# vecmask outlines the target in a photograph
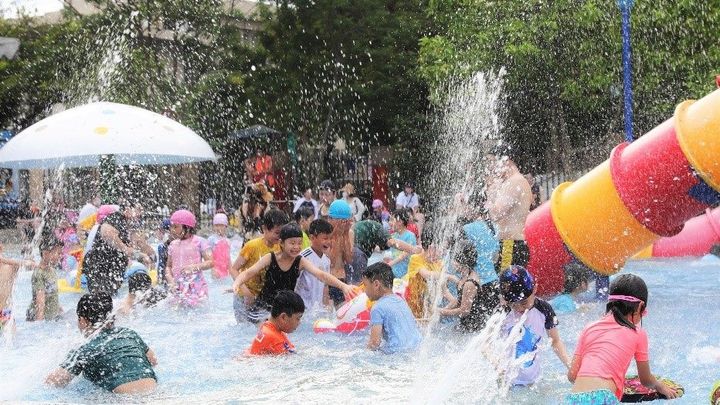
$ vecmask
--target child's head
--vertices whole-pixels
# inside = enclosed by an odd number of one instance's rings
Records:
[[[633,274],[622,274],[614,279],[611,283],[609,289],[608,303],[606,305],[606,313],[611,311],[617,323],[628,328],[635,329],[635,324],[640,321],[645,314],[648,301],[648,290],[644,281],[639,277]]]
[[[280,229],[289,222],[289,218],[285,212],[275,209],[271,209],[264,214],[262,220],[262,230],[264,239],[271,244],[274,244],[280,241]]]
[[[335,196],[335,188],[334,183],[330,180],[324,180],[320,183],[319,188],[319,197],[322,203],[327,204],[331,203]]]
[[[42,259],[47,265],[51,267],[59,265],[62,258],[62,254],[63,242],[55,236],[54,232],[43,232],[39,247]]]
[[[298,256],[302,250],[302,246],[303,236],[302,231],[296,223],[288,223],[281,228],[279,236],[281,243],[281,248],[284,254],[294,257]]]
[[[334,229],[331,223],[321,218],[311,221],[308,232],[312,247],[315,251],[319,251],[326,253],[329,249],[332,242],[331,237]]]
[[[364,286],[367,297],[371,300],[376,300],[392,291],[394,277],[391,266],[383,262],[377,262],[367,267],[362,274],[362,282]]]
[[[533,307],[535,303],[535,284],[534,279],[530,273],[523,267],[518,265],[512,265],[501,273],[499,278],[500,288],[503,298],[507,302],[511,309],[517,312],[523,312]]]
[[[436,232],[434,224],[427,222],[424,227],[420,238],[422,246],[425,251],[426,258],[430,261],[437,261],[441,257],[442,251],[439,245],[435,240]]]
[[[458,239],[454,246],[453,265],[462,273],[467,273],[474,270],[477,262],[477,251],[474,245],[470,242],[464,239]]]
[[[564,273],[565,277],[564,284],[564,293],[569,294],[574,294],[581,293],[587,290],[590,276],[589,271],[591,271],[581,264],[576,262],[572,262],[564,267]]]
[[[384,204],[381,200],[377,199],[375,199],[374,201],[373,199],[372,205],[373,211],[379,213],[383,211],[384,209]]]
[[[96,294],[86,294],[82,296],[78,302],[76,312],[78,319],[78,326],[81,331],[86,334],[97,328],[102,326],[108,321],[108,317],[112,311],[113,307],[113,302],[110,295],[102,293]]]
[[[213,218],[213,228],[216,233],[225,236],[227,229],[229,223],[227,215],[223,213],[216,213]]]
[[[404,231],[410,221],[410,215],[409,210],[402,208],[394,211],[391,217],[391,227],[396,231]]]
[[[173,237],[177,239],[186,239],[194,235],[197,223],[195,215],[190,211],[186,209],[179,209],[172,214],[170,218],[171,225],[170,228],[170,232]]]
[[[145,271],[139,270],[130,275],[128,279],[128,288],[130,294],[141,294],[148,290],[152,287],[152,283],[151,279]]]
[[[315,216],[314,209],[308,206],[299,207],[294,216],[295,220],[302,230],[307,232],[309,228],[310,224],[313,220]]]
[[[275,324],[282,332],[291,333],[299,326],[301,319],[305,310],[305,306],[301,297],[293,291],[289,290],[281,290],[276,295],[271,310],[271,317]]]

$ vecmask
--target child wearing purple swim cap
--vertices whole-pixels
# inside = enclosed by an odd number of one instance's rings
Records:
[[[522,266],[512,265],[502,272],[499,277],[500,288],[503,300],[509,309],[501,327],[503,332],[507,337],[525,315],[525,319],[520,328],[520,339],[516,344],[516,349],[513,354],[515,359],[522,357],[529,359],[523,363],[516,366],[517,375],[512,382],[513,385],[525,386],[535,383],[541,376],[541,356],[540,349],[544,339],[550,338],[552,347],[556,355],[567,368],[570,364],[570,359],[557,329],[558,321],[555,313],[551,305],[545,301],[536,297],[535,290],[535,284],[533,276]]]

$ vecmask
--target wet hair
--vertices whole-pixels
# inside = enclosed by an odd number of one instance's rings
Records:
[[[315,214],[314,209],[308,206],[302,206],[295,212],[294,217],[295,221],[299,221],[314,217]]]
[[[422,247],[426,248],[433,244],[435,237],[435,228],[433,223],[426,223],[423,228],[420,239]]]
[[[636,328],[632,322],[628,321],[626,317],[640,309],[641,312],[647,307],[648,299],[648,291],[647,286],[644,281],[640,277],[633,274],[622,274],[614,279],[611,283],[609,289],[609,295],[624,295],[637,298],[644,302],[610,301],[606,304],[606,313],[611,312],[617,323],[628,328],[635,330]]]
[[[410,221],[410,214],[408,210],[403,208],[397,210],[395,210],[392,215],[396,220],[400,221],[405,225],[403,226],[407,226]]]
[[[77,316],[84,318],[93,326],[97,326],[107,321],[110,314],[113,308],[113,302],[110,294],[100,293],[94,294],[86,294],[82,296],[78,302],[76,312]]]
[[[262,220],[262,224],[268,231],[276,227],[285,225],[290,221],[286,213],[277,209],[271,209],[264,214]]]
[[[41,238],[39,245],[39,250],[42,252],[47,252],[57,247],[62,247],[63,243],[60,239],[55,236],[54,232],[47,227],[46,226],[42,233]]]
[[[300,228],[296,223],[288,223],[281,228],[280,235],[280,241],[284,241],[291,238],[302,238],[303,236],[302,230]]]
[[[331,235],[334,229],[333,225],[325,219],[319,218],[321,219],[316,219],[312,221],[309,227],[308,234],[316,236],[323,234]]]
[[[130,276],[128,280],[129,293],[133,294],[142,292],[147,290],[151,288],[152,284],[151,279],[148,274],[142,271],[138,271]]]
[[[363,272],[361,276],[368,279],[372,281],[379,280],[385,288],[392,288],[393,284],[394,276],[391,267],[387,264],[383,262],[378,262],[368,266]]]
[[[590,270],[580,263],[575,262],[571,262],[564,267],[564,293],[572,293],[584,283],[588,283],[590,278]]]
[[[196,233],[196,228],[194,227],[190,227],[186,225],[181,225],[183,230],[183,232],[181,238],[182,239],[186,239]]]
[[[474,245],[470,242],[464,239],[459,239],[455,244],[454,248],[453,259],[460,264],[474,270],[477,262],[477,251]]]
[[[271,311],[271,315],[274,319],[284,313],[290,316],[299,313],[304,313],[305,309],[305,305],[301,297],[295,292],[291,290],[279,290],[275,296]]]

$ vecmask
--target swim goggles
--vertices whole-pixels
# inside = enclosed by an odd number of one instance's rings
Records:
[[[647,315],[647,309],[643,300],[633,296],[623,295],[609,295],[608,297],[608,301],[622,301],[634,303],[636,302],[640,303],[643,307],[642,317]]]

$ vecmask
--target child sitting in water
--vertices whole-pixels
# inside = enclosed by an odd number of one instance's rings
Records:
[[[130,265],[130,268],[126,274],[128,275],[128,288],[129,292],[118,311],[120,314],[125,315],[129,314],[135,306],[140,305],[147,307],[151,307],[155,305],[160,301],[166,298],[167,294],[163,288],[153,288],[151,279],[147,272],[146,267],[138,262],[135,262]]]
[[[404,242],[415,247],[417,241],[415,236],[407,227],[410,220],[410,215],[407,209],[398,209],[393,214],[391,218],[391,226],[394,232],[391,236],[393,238]],[[390,265],[393,271],[394,277],[398,278],[402,278],[407,272],[409,257],[409,253],[395,248],[391,250],[392,258],[386,258],[385,262]]]
[[[71,351],[61,365],[47,377],[46,384],[56,387],[65,387],[78,375],[82,374],[86,379],[108,391],[121,394],[152,392],[156,387],[157,378],[152,368],[158,363],[154,353],[137,333],[129,329],[114,327],[111,315],[113,305],[112,298],[106,294],[84,294],[77,303],[78,328],[90,340],[79,348]]]
[[[305,310],[305,306],[301,297],[293,291],[285,290],[281,290],[275,295],[269,319],[262,324],[258,332],[246,354],[255,355],[278,355],[291,353],[295,353],[295,347],[288,339],[287,334],[294,332],[299,325],[302,317]]]
[[[567,375],[569,381],[573,383],[572,393],[565,397],[565,404],[619,404],[623,391],[625,375],[632,359],[636,361],[639,378],[643,385],[654,390],[670,399],[677,397],[676,391],[656,379],[650,369],[648,357],[648,338],[646,332],[640,326],[642,319],[646,314],[648,298],[648,290],[644,281],[638,276],[631,274],[621,274],[610,285],[606,314],[602,319],[587,326],[580,335],[574,357]]]
[[[527,312],[525,320],[520,329],[521,336],[512,355],[516,359],[522,356],[532,356],[529,360],[523,363],[513,381],[513,385],[519,385],[523,386],[532,384],[539,379],[541,372],[540,358],[538,351],[543,339],[549,336],[555,354],[567,368],[571,363],[557,328],[558,322],[554,310],[546,301],[536,298],[534,279],[526,269],[517,265],[512,265],[500,274],[500,287],[504,301],[510,308],[502,325],[502,330],[506,335],[510,334],[512,329],[516,326],[525,312]]]
[[[230,241],[227,236],[228,223],[228,218],[226,214],[222,213],[216,213],[213,218],[213,229],[214,233],[208,237],[208,242],[212,251],[213,260],[214,266],[212,272],[213,278],[218,279],[227,277],[230,265]]]
[[[208,297],[208,286],[202,271],[213,267],[212,253],[206,241],[195,235],[196,220],[194,214],[187,210],[182,209],[172,213],[170,231],[176,239],[169,245],[166,275],[168,286],[177,301],[181,306],[194,307],[205,301]]]
[[[588,289],[590,274],[590,270],[578,263],[573,262],[567,265],[564,270],[565,277],[563,294],[561,294],[551,300],[550,303],[554,310],[559,314],[574,313],[578,308],[577,302],[580,294],[584,293]]]
[[[257,263],[261,258],[271,252],[280,252],[279,237],[280,229],[289,222],[288,216],[284,212],[274,209],[264,213],[262,220],[262,237],[246,241],[237,258],[230,269],[230,273],[234,280],[238,277],[240,273],[245,271]],[[242,287],[241,294],[235,294],[233,298],[233,307],[236,320],[239,323],[247,319],[248,315],[247,310],[253,306],[256,297],[261,291],[264,274],[262,269],[258,276],[246,282],[246,285]]]
[[[302,233],[297,224],[291,223],[282,227],[280,232],[281,252],[277,255],[273,252],[264,256],[250,268],[246,270],[237,277],[233,285],[233,290],[238,294],[242,293],[242,287],[244,283],[260,274],[261,270],[266,269],[264,282],[260,293],[253,307],[248,315],[250,321],[259,321],[264,316],[262,312],[269,310],[273,305],[274,298],[279,290],[294,290],[298,279],[303,271],[309,272],[324,283],[336,287],[342,291],[346,298],[353,298],[356,294],[354,287],[346,284],[330,274],[325,272],[317,267],[301,255]]]
[[[63,242],[51,233],[45,233],[39,247],[41,254],[41,261],[39,265],[33,272],[31,277],[32,293],[32,300],[26,314],[26,321],[51,320],[55,320],[60,317],[63,311],[59,304],[58,281],[56,270],[60,264],[63,256]]]
[[[333,230],[333,226],[326,220],[322,219],[318,219],[312,221],[309,227],[311,246],[305,249],[301,252],[301,256],[308,260],[314,265],[326,273],[330,273],[330,260],[326,253],[330,247]],[[308,272],[303,272],[298,279],[295,290],[302,298],[305,304],[305,308],[311,311],[317,310],[324,307],[329,304],[329,296],[326,285],[318,278]],[[309,207],[301,207],[298,212],[304,209]]]
[[[408,282],[408,287],[409,294],[407,302],[414,316],[419,319],[424,318],[430,315],[429,311],[435,299],[428,288],[428,281],[435,280],[440,277],[443,263],[441,248],[433,241],[434,235],[434,230],[432,226],[428,225],[424,227],[421,239],[421,244],[424,249],[423,253],[411,255],[409,261],[408,268],[408,272],[405,277]]]
[[[415,349],[420,343],[421,337],[415,319],[406,302],[392,291],[394,277],[391,266],[381,262],[379,262],[367,267],[362,275],[362,280],[368,299],[376,302],[371,307],[370,320],[371,329],[368,344],[369,350],[378,350],[387,354]]]

